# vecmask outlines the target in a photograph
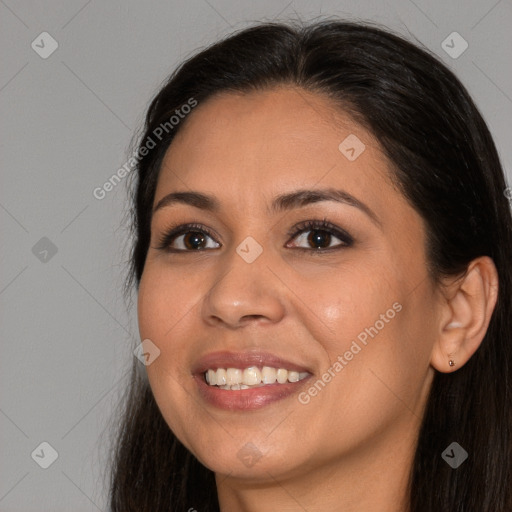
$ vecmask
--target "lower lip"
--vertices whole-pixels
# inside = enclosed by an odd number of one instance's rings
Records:
[[[276,383],[267,385],[260,387],[241,390],[225,390],[215,386],[211,386],[206,383],[203,375],[194,375],[195,379],[198,384],[199,392],[203,399],[214,406],[224,409],[231,410],[255,410],[298,393],[305,383],[312,376],[309,376],[297,382],[280,384]]]

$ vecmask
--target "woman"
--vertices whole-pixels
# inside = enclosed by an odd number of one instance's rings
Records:
[[[366,24],[325,21],[305,26],[264,24],[241,31],[190,58],[170,78],[150,105],[139,146],[133,200],[134,243],[128,289],[135,282],[138,293],[138,321],[148,377],[134,368],[112,467],[111,506],[112,511],[300,510],[387,511],[512,511],[511,476],[511,220],[504,176],[491,135],[463,85],[438,59],[388,31]]]

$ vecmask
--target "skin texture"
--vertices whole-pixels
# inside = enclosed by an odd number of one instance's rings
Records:
[[[497,296],[497,274],[491,259],[483,257],[473,262],[465,278],[438,286],[427,274],[424,221],[392,185],[389,176],[392,169],[372,135],[320,95],[289,86],[243,94],[221,94],[197,106],[166,153],[159,179],[154,204],[170,192],[195,190],[215,196],[222,206],[218,214],[178,203],[158,210],[153,217],[151,242],[139,290],[138,311],[141,340],[149,338],[162,353],[147,369],[150,385],[163,416],[174,433],[201,462],[215,472],[222,511],[298,510],[393,511],[407,510],[406,486],[422,414],[435,371],[456,372],[472,355],[483,339]],[[313,384],[347,351],[360,333],[376,323],[396,302],[402,307],[355,356],[306,404],[300,403],[296,394],[256,411],[229,411],[214,407],[201,399],[191,368],[204,355],[218,350],[243,351],[259,348],[311,369]],[[299,189],[331,188],[345,190],[370,207],[379,221],[353,206],[326,200],[285,212],[270,214],[267,209],[274,196]],[[172,223],[190,223],[199,223],[214,232],[202,251],[172,253],[157,249],[159,239]],[[325,218],[351,235],[355,243],[322,254],[308,238],[309,229],[291,239],[287,234],[298,222]],[[355,134],[366,146],[361,155],[351,162],[337,147],[349,134]],[[264,250],[254,262],[248,264],[235,250],[250,235]],[[260,457],[250,468],[236,455],[249,442]],[[183,236],[177,236],[172,247],[185,249]],[[323,247],[342,244],[334,234]]]

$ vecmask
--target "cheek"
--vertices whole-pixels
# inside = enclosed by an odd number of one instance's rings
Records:
[[[296,294],[302,298],[301,316],[308,321],[308,328],[318,342],[322,343],[331,363],[352,348],[355,341],[361,349],[354,347],[348,358],[363,360],[376,358],[371,362],[379,367],[385,364],[390,368],[407,365],[411,367],[428,365],[429,356],[435,336],[434,297],[432,287],[425,275],[421,255],[416,255],[417,265],[408,264],[393,253],[382,252],[367,259],[349,259],[339,266],[319,275],[294,280]]]
[[[322,398],[317,401],[318,406],[322,402],[333,411],[341,411],[339,420],[345,422],[353,420],[354,429],[361,424],[362,418],[374,418],[376,422],[383,421],[388,414],[394,415],[393,409],[403,407],[402,400],[407,404],[414,404],[425,380],[435,333],[433,329],[432,304],[428,287],[419,287],[411,294],[411,285],[398,274],[394,278],[382,279],[384,268],[375,266],[373,272],[357,273],[337,273],[322,286],[313,286],[313,282],[302,281],[300,293],[308,298],[303,302],[308,305],[301,314],[308,322],[307,329],[322,346],[324,354],[320,377],[330,381],[324,388],[320,385]]]
[[[338,403],[343,402],[346,416],[353,419],[352,425],[355,431],[361,425],[370,422],[383,425],[402,415],[407,420],[415,421],[414,411],[418,411],[418,405],[424,398],[425,385],[429,383],[430,356],[435,336],[428,293],[417,290],[414,295],[396,289],[373,300],[371,311],[366,309],[364,325],[356,323],[343,341],[343,358],[347,362],[342,372],[344,380],[338,379]],[[337,356],[332,351],[332,359]]]
[[[180,388],[179,382],[188,375],[186,354],[187,342],[193,334],[189,331],[185,332],[190,316],[194,314],[198,299],[194,291],[198,289],[193,281],[198,278],[180,277],[177,273],[168,271],[153,263],[145,268],[139,287],[137,308],[140,340],[148,339],[159,348],[160,354],[146,369],[156,396],[165,392],[171,397],[180,395],[171,393],[170,389]]]
[[[385,329],[397,313],[393,306],[399,295],[388,282],[369,272],[343,271],[343,269],[333,270],[320,278],[302,279],[295,280],[294,292],[303,300],[296,303],[300,321],[307,322],[307,328],[316,340],[322,344],[332,360],[349,349],[352,341],[358,339],[363,342],[369,337],[368,330],[375,332],[372,328],[376,323],[379,332]],[[384,315],[386,323],[379,316]]]
[[[200,280],[189,273],[170,272],[161,265],[151,264],[145,268],[139,287],[137,308],[140,334],[142,338],[150,338],[166,344],[170,342],[181,321],[191,312],[198,300],[197,293],[200,288]]]
[[[187,439],[187,427],[192,421],[191,413],[187,405],[190,400],[190,396],[183,385],[190,376],[188,372],[188,362],[187,341],[190,337],[190,331],[185,332],[188,314],[194,314],[193,309],[199,299],[191,292],[197,289],[190,277],[171,272],[154,263],[145,268],[139,287],[137,308],[140,340],[148,339],[161,350],[158,356],[146,369],[151,389],[156,402],[171,430],[190,448]]]

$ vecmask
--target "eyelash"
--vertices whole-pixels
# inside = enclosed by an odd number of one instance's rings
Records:
[[[323,231],[335,236],[336,238],[340,239],[342,243],[334,247],[324,249],[320,248],[308,248],[298,247],[293,249],[308,252],[315,254],[324,253],[349,247],[353,245],[354,239],[346,232],[333,224],[324,217],[323,221],[315,220],[304,221],[293,227],[286,235],[292,239],[303,232],[312,231]],[[210,249],[186,250],[188,249],[174,249],[169,247],[175,238],[190,232],[196,232],[203,233],[215,240],[215,238],[210,230],[200,224],[192,223],[169,228],[159,239],[156,249],[172,253],[180,253],[203,252]]]

